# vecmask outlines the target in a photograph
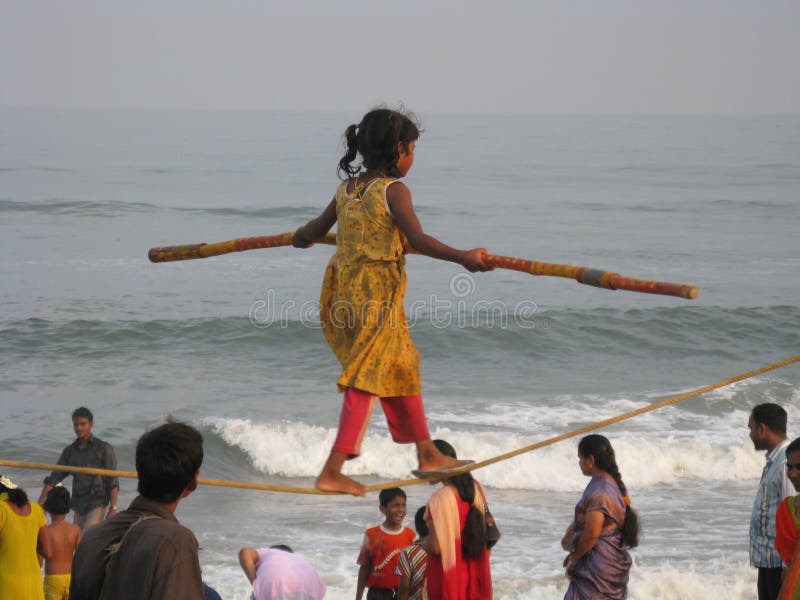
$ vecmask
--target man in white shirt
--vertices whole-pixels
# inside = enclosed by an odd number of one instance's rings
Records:
[[[247,578],[253,585],[253,599],[258,600],[323,600],[326,591],[326,587],[320,576],[311,564],[301,557],[293,553],[292,549],[284,545],[276,545],[269,548],[242,548],[239,553],[239,562]]]
[[[753,509],[750,526],[750,546],[749,550],[751,566],[758,568],[758,600],[777,600],[780,591],[782,576],[782,564],[781,559],[774,546],[776,533],[775,524],[775,517],[778,506],[783,499],[794,494],[794,489],[786,473],[786,459],[785,450],[789,443],[786,433],[787,414],[782,407],[773,403],[764,403],[753,407],[748,423],[751,439],[756,450],[763,450],[767,452],[766,459]]]

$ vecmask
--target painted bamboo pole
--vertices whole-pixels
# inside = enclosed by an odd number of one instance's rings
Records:
[[[483,260],[492,267],[513,270],[539,276],[552,276],[572,279],[583,284],[606,289],[674,296],[692,300],[698,296],[700,290],[695,285],[646,280],[626,277],[613,272],[598,269],[486,254]],[[210,244],[205,243],[171,246],[155,247],[150,249],[148,255],[151,262],[157,263],[205,258],[235,252],[292,245],[293,232],[287,232],[276,235],[241,238]],[[336,245],[336,235],[330,232],[316,243]],[[412,249],[408,253],[417,254]]]

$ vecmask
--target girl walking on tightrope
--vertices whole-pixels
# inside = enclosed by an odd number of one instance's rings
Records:
[[[424,232],[414,210],[409,189],[399,180],[409,172],[414,160],[415,144],[420,132],[411,115],[388,109],[375,109],[366,114],[358,125],[350,125],[346,131],[347,152],[339,162],[338,172],[346,177],[321,215],[296,230],[292,245],[301,248],[308,247],[327,233],[337,221],[337,249],[326,269],[320,299],[320,316],[323,333],[343,369],[337,384],[344,397],[337,438],[316,483],[317,489],[363,495],[365,487],[340,472],[345,461],[357,457],[375,404],[380,399],[394,442],[416,443],[420,476],[437,476],[443,470],[456,469],[466,463],[441,454],[431,442],[420,391],[419,355],[409,336],[403,305],[406,286],[405,253],[409,245],[418,253],[461,264],[471,272],[491,270],[482,259],[485,249],[459,250],[450,247]],[[360,153],[361,166],[352,165]]]

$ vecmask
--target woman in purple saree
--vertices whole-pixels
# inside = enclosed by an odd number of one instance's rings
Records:
[[[638,543],[639,524],[637,515],[631,508],[626,489],[618,469],[613,449],[608,439],[600,435],[588,435],[581,440],[578,447],[579,465],[583,474],[592,478],[576,506],[574,520],[568,528],[562,541],[562,547],[569,553],[564,562],[570,583],[564,600],[591,600],[600,599],[623,600],[627,597],[628,576],[632,560],[625,547],[635,547]]]

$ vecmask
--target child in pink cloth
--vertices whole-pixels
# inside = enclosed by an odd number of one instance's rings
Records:
[[[276,600],[284,598],[291,598],[299,600],[323,600],[327,586],[311,564],[284,545],[277,545],[269,548],[241,548],[239,555],[239,562],[248,579],[253,585],[253,599],[258,600]]]

